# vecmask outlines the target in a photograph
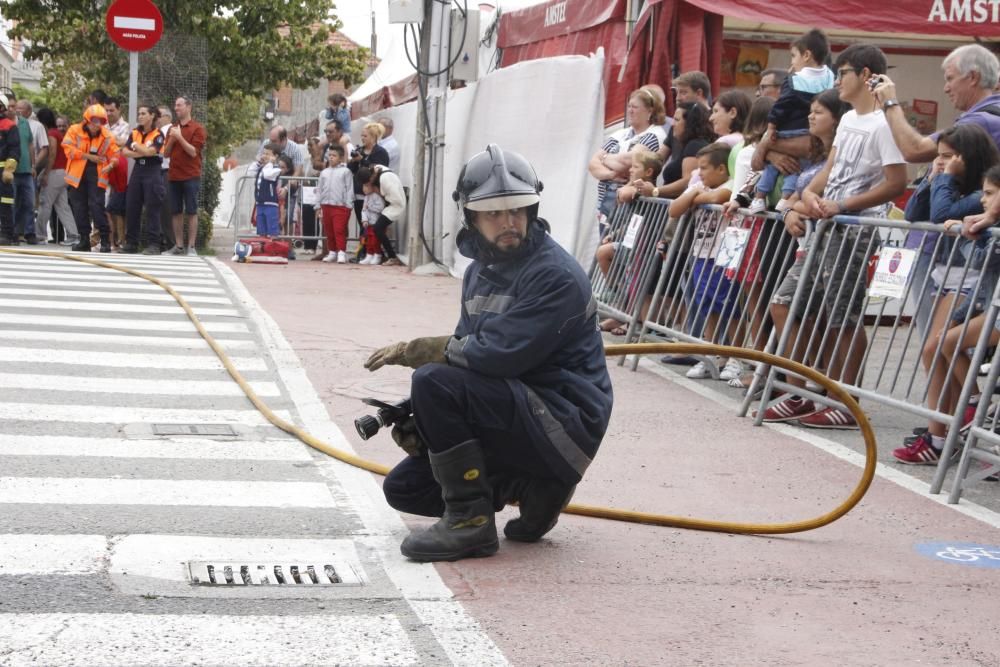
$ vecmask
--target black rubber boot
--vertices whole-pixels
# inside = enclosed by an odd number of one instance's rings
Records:
[[[417,561],[451,561],[472,557],[492,556],[499,549],[493,506],[493,489],[486,475],[484,455],[478,440],[470,440],[440,453],[428,453],[434,477],[442,488],[445,510],[441,519],[428,529],[410,534],[401,544],[401,551],[404,556]]]
[[[81,237],[80,241],[71,247],[71,251],[77,251],[88,252],[92,249],[89,240],[89,239]]]
[[[512,481],[508,487],[509,491],[505,495],[511,496],[509,500],[517,500],[520,511],[520,517],[507,522],[504,529],[505,536],[509,539],[522,542],[536,542],[555,526],[562,511],[568,504],[577,485],[569,485],[554,479],[528,478]]]

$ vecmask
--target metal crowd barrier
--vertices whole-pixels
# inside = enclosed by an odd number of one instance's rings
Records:
[[[596,265],[591,275],[601,317],[613,317],[627,324],[626,342],[703,341],[758,349],[805,362],[823,371],[858,398],[947,426],[948,434],[930,492],[939,493],[960,440],[966,406],[977,391],[977,372],[990,346],[990,333],[1000,311],[1000,296],[990,305],[978,344],[953,355],[945,353],[938,331],[946,322],[966,336],[970,323],[991,301],[1000,269],[1000,241],[994,231],[977,246],[934,224],[845,216],[813,223],[802,242],[789,236],[775,215],[722,217],[721,207],[704,207],[669,222],[666,199],[642,199],[614,210],[609,221],[617,247],[606,274]],[[982,404],[966,444],[950,501],[956,502],[962,484],[984,478],[990,472],[967,474],[970,459],[1000,465],[1000,435],[983,422],[1000,370],[997,354]],[[777,391],[796,394],[831,407],[843,407],[809,387],[798,387],[769,368],[757,366],[740,410],[743,417],[759,393],[760,405],[754,423],[761,424],[764,410],[783,398]],[[822,275],[822,280],[800,279],[794,293],[782,293],[789,318],[775,327],[771,305],[796,257],[803,277]],[[950,378],[931,405],[931,377]],[[714,379],[721,369],[710,359],[702,359]],[[980,308],[962,308],[970,299]]]

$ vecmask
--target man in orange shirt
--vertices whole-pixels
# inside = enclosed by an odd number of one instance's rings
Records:
[[[174,108],[177,120],[169,129],[162,154],[170,159],[168,174],[169,188],[168,192],[172,205],[172,218],[175,246],[164,254],[181,255],[197,255],[195,248],[198,228],[197,205],[202,169],[202,153],[207,137],[205,128],[192,118],[192,101],[183,96],[176,99]],[[184,245],[185,215],[187,216],[187,246]]]
[[[67,160],[65,179],[68,186],[70,203],[81,240],[71,248],[75,251],[91,251],[90,236],[92,224],[97,227],[100,235],[100,252],[110,253],[110,230],[105,212],[105,191],[108,186],[108,174],[119,151],[115,138],[107,128],[107,115],[103,106],[94,103],[84,111],[82,122],[72,125],[67,131],[62,143]]]

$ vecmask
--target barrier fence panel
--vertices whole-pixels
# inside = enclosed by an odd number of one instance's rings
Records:
[[[1000,313],[1000,233],[992,231],[979,240],[966,240],[936,224],[847,216],[809,223],[804,237],[792,238],[774,214],[723,216],[721,206],[704,206],[673,221],[668,215],[669,199],[643,199],[616,209],[611,216],[612,242],[600,250],[591,276],[601,316],[616,318],[628,326],[627,341],[704,341],[768,351],[818,368],[857,397],[924,420],[936,433],[947,433],[930,492],[939,492],[965,429],[971,429],[950,501],[956,502],[963,486],[990,473],[967,474],[970,460],[1000,465],[1000,439],[987,406],[981,405],[974,421],[968,426],[979,392],[977,371],[988,350],[1000,341],[1000,329],[993,328]],[[841,406],[795,375],[781,376],[767,366],[757,366],[739,413],[743,417],[759,393],[760,403],[754,423],[761,424],[766,411],[793,394],[812,401],[836,427]],[[702,359],[707,377],[744,377],[745,368],[722,367],[722,360]],[[991,397],[1000,371],[998,354],[986,384],[986,395]]]
[[[840,216],[816,224],[805,246],[772,298],[772,314],[780,331],[775,353],[819,368],[857,397],[904,411],[947,429],[947,438],[930,491],[939,492],[960,432],[970,396],[974,395],[976,369],[971,366],[964,348],[948,349],[946,331],[956,340],[968,339],[970,324],[996,285],[996,241],[992,235],[981,241],[963,240],[933,224]],[[788,398],[774,395],[777,390],[843,409],[814,392],[797,377],[780,378],[769,368],[755,423],[763,422],[766,411]],[[883,244],[880,239],[896,230],[909,232],[905,247]],[[785,408],[776,408],[768,414],[768,421],[779,421]],[[907,316],[903,304],[910,304],[912,316]],[[886,313],[890,304],[897,310],[894,316]],[[832,426],[842,417],[829,415]],[[751,400],[744,400],[744,414]],[[975,349],[980,357],[986,350]]]
[[[976,413],[968,430],[948,501],[953,504],[959,502],[962,491],[969,486],[990,476],[1000,475],[1000,422],[998,418],[1000,404],[992,402],[1000,375],[1000,354],[994,354],[985,383],[985,391],[977,406]],[[1000,336],[998,317],[1000,313],[1000,282],[998,284],[987,312],[981,316],[981,330],[971,364],[975,370],[985,356],[988,346]],[[982,466],[970,474],[972,462],[977,462]],[[968,380],[976,381],[975,374],[970,372]],[[973,386],[972,391],[976,391],[978,387]]]
[[[615,207],[609,219],[608,234],[599,247],[595,264],[591,272],[591,282],[600,317],[617,319],[627,328],[626,341],[638,330],[642,309],[648,305],[650,289],[655,281],[659,263],[656,250],[657,244],[663,236],[668,220],[669,200],[641,198],[637,201]],[[618,364],[625,363],[623,356]]]
[[[791,262],[792,242],[772,213],[762,216],[738,214],[727,218],[719,206],[705,206],[686,214],[668,229],[665,252],[661,255],[662,267],[652,298],[652,302],[638,335],[639,341],[672,340],[712,342],[764,350],[768,339],[769,327],[766,302],[784,269]],[[704,368],[711,377],[720,378],[722,360],[703,358]],[[739,378],[744,370],[742,363],[732,359],[728,368],[732,377]],[[633,369],[639,360],[633,359]]]

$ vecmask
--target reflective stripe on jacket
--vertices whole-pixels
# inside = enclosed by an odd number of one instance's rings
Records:
[[[107,175],[114,164],[113,160],[117,157],[119,150],[114,137],[106,127],[102,127],[99,136],[91,137],[87,132],[82,122],[70,126],[61,144],[67,159],[67,164],[65,170],[65,182],[71,187],[79,187],[87,162],[85,157],[88,153],[100,155],[103,159],[98,166],[98,184],[100,188],[107,189],[108,185]]]

